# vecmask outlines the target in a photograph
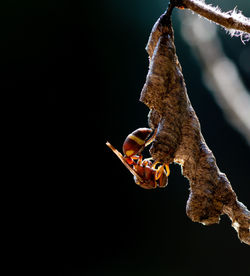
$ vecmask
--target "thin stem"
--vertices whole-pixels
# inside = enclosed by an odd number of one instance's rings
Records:
[[[178,6],[182,6],[191,10],[212,21],[228,29],[232,29],[248,33],[250,33],[250,18],[243,16],[241,12],[236,12],[236,10],[234,10],[230,12],[223,12],[219,9],[211,6],[202,1],[198,0],[178,0]]]

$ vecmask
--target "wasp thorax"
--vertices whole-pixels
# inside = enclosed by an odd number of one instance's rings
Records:
[[[127,137],[124,142],[123,147],[123,152],[125,156],[131,156],[135,155],[139,153],[144,149],[146,141],[149,136],[152,132],[152,130],[148,128],[139,128],[127,136]]]

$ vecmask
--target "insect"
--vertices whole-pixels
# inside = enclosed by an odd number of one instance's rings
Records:
[[[152,163],[151,158],[143,160],[141,153],[145,147],[151,143],[155,138],[156,132],[148,139],[153,130],[146,128],[139,128],[127,136],[123,144],[123,150],[124,156],[108,142],[106,144],[117,156],[133,175],[136,183],[138,185],[145,189],[152,189],[158,187],[166,187],[167,183],[170,172],[168,164],[161,164],[160,162],[156,161]]]

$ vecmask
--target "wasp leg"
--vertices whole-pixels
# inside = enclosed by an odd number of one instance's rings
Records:
[[[156,171],[155,176],[155,180],[158,180],[160,178],[164,171],[164,167],[162,166],[160,166]]]
[[[151,143],[152,143],[156,136],[157,130],[158,129],[155,129],[153,134],[145,144],[145,147],[149,145]]]
[[[154,158],[150,157],[152,158],[148,158],[143,160],[141,165],[144,166],[145,166],[149,165],[151,168],[152,162],[150,161]]]
[[[163,166],[160,166],[157,170],[156,167],[157,165],[161,163],[159,161],[155,161],[152,165],[151,168],[156,170],[155,177],[155,180],[158,180],[161,176],[164,170]]]
[[[160,163],[159,161],[155,161],[152,165],[151,168],[154,169],[156,168],[157,164],[161,164]]]
[[[141,165],[142,164],[143,156],[141,155],[136,155],[129,157],[133,160],[138,160],[137,163],[137,165]]]
[[[168,176],[170,175],[170,169],[168,164],[164,164],[165,169],[167,173],[167,177]]]
[[[129,165],[133,165],[136,163],[133,161],[138,160],[137,164],[139,164],[137,165],[141,164],[143,157],[140,155],[135,155],[133,156],[129,156],[131,157],[124,156],[124,158]]]
[[[155,179],[158,180],[161,176],[164,170],[165,167],[165,169],[168,177],[170,175],[170,171],[169,166],[168,164],[164,164],[157,169],[156,170]],[[161,162],[155,161],[152,166],[151,168],[154,169],[157,167],[155,166]]]

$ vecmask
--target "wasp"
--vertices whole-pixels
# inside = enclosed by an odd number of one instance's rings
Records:
[[[127,136],[123,144],[122,150],[124,155],[123,155],[108,142],[106,144],[117,156],[127,168],[134,176],[136,184],[140,186],[145,189],[153,189],[157,187],[165,187],[168,181],[168,177],[170,173],[169,164],[161,164],[159,161],[151,162],[152,158],[144,159],[144,161],[141,153],[147,145],[148,146],[154,140],[156,135],[156,130],[153,135],[149,138],[150,134],[152,134],[152,130],[148,128],[139,128]]]

